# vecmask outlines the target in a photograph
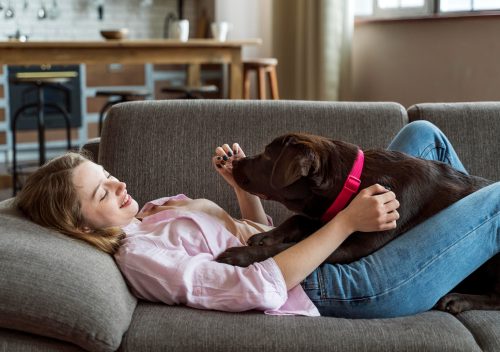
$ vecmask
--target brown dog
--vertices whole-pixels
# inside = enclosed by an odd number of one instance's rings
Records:
[[[293,216],[272,231],[256,235],[249,239],[247,247],[231,248],[219,257],[218,261],[234,265],[247,266],[254,262],[267,259],[292,245],[322,226],[320,218],[339,194],[357,156],[358,146],[308,134],[288,134],[277,138],[266,147],[264,152],[256,156],[233,161],[233,174],[238,185],[247,191],[263,198],[278,201],[289,209],[302,215]],[[400,204],[397,229],[375,233],[354,233],[325,261],[332,263],[348,263],[371,254],[399,235],[460,199],[491,183],[487,180],[460,172],[445,163],[415,158],[399,152],[383,150],[366,150],[360,190],[378,182],[395,192]],[[473,307],[487,309],[500,308],[499,295],[491,300],[471,303],[471,299],[462,300],[462,296],[448,297],[441,300],[439,308],[456,312]],[[499,259],[495,257],[486,264],[493,268],[490,275],[497,276]],[[493,283],[497,282],[493,276],[488,282]],[[486,269],[477,272],[487,273]]]

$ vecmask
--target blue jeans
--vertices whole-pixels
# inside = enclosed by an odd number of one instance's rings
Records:
[[[302,286],[322,315],[351,318],[385,318],[415,314],[431,309],[438,300],[489,259],[500,251],[499,215],[500,211],[500,181],[462,199],[392,241],[376,252],[355,262],[347,264],[323,264],[303,281]],[[466,171],[448,140],[440,130],[429,122],[419,121],[410,124],[403,128],[390,145],[389,149],[402,151],[415,156],[448,162],[459,170]]]

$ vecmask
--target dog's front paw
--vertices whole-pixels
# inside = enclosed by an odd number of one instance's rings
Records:
[[[439,300],[435,306],[435,310],[436,309],[443,311],[448,312],[455,315],[468,310],[472,309],[472,301],[469,295],[462,294],[458,293],[451,293],[446,295]]]
[[[248,246],[269,246],[277,244],[283,243],[284,237],[285,236],[280,236],[279,234],[274,231],[268,231],[270,232],[265,232],[256,234],[249,238],[247,242]]]
[[[235,247],[229,248],[218,256],[216,259],[217,262],[231,265],[235,266],[246,267],[254,263],[255,262],[260,260],[260,257],[256,251],[252,251],[252,248],[244,246],[245,247]]]

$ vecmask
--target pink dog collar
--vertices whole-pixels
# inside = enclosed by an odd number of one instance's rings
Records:
[[[360,179],[363,168],[364,162],[364,154],[362,150],[358,148],[358,153],[357,157],[340,193],[339,194],[332,204],[322,216],[321,220],[324,224],[337,215],[346,205],[351,198],[358,190],[361,182]]]

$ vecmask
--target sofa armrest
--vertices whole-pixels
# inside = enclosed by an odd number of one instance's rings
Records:
[[[97,162],[98,161],[99,151],[100,141],[100,137],[96,138],[94,138],[89,140],[81,147],[80,151],[84,153],[87,157],[93,161]]]

